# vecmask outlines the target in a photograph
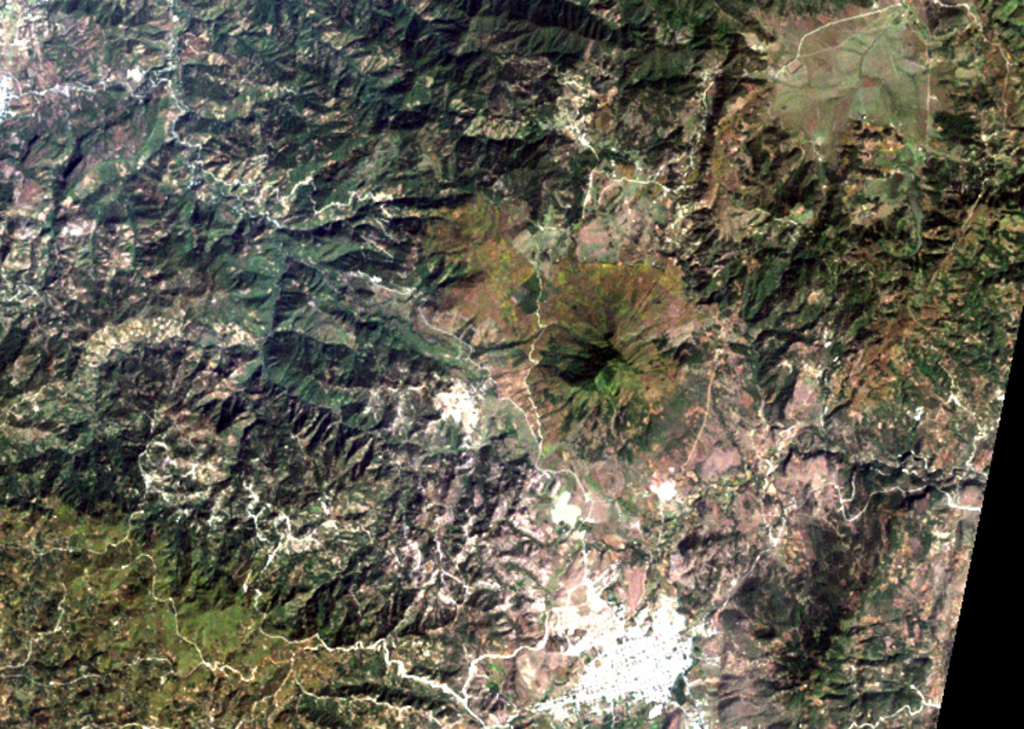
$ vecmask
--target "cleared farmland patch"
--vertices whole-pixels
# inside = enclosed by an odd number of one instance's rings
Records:
[[[851,119],[864,118],[873,124],[892,125],[908,142],[923,143],[928,131],[930,85],[928,51],[922,29],[909,5],[897,3],[844,17],[828,19],[820,16],[796,20],[779,29],[781,40],[773,79],[775,87],[774,105],[776,113],[788,124],[805,132],[824,155],[832,150],[836,132]]]

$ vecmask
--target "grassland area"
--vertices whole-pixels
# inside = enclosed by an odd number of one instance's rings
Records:
[[[928,134],[932,95],[927,33],[912,6],[902,3],[894,4],[833,19],[810,15],[779,29],[781,40],[777,55],[778,63],[774,75],[776,112],[788,124],[802,129],[824,155],[831,151],[837,131],[849,120],[862,118],[871,123],[892,125],[909,141],[922,145]]]

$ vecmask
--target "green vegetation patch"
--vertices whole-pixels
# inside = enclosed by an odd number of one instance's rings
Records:
[[[823,152],[832,151],[836,135],[850,120],[864,118],[873,123],[892,126],[909,140],[921,143],[927,138],[930,75],[925,42],[920,36],[910,9],[894,3],[886,8],[864,11],[830,19],[815,16],[788,23],[782,30],[784,42],[773,77],[775,92],[774,107],[777,114],[792,127],[802,130],[813,144]]]

